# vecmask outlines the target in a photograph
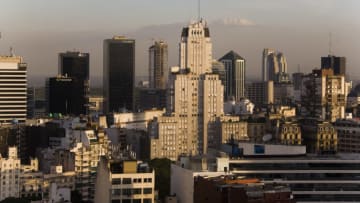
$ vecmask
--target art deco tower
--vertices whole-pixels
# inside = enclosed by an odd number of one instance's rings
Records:
[[[180,154],[188,155],[207,154],[207,148],[216,145],[217,138],[214,127],[216,118],[223,115],[223,92],[224,88],[218,75],[211,73],[212,63],[212,47],[209,30],[205,22],[201,21],[192,23],[187,27],[183,28],[181,36],[180,49],[180,66],[177,71],[172,71],[171,84],[172,100],[174,103],[171,114],[159,118],[150,125],[150,134],[153,138],[151,141],[151,158],[160,157],[167,157],[176,160]]]

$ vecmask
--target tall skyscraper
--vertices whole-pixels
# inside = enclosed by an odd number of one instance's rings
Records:
[[[5,124],[11,123],[15,120],[19,122],[25,122],[27,113],[27,64],[23,62],[22,57],[18,56],[10,55],[12,56],[0,56],[0,123]]]
[[[180,67],[176,71],[172,70],[172,84],[170,90],[173,103],[173,112],[168,113],[168,115],[160,117],[151,123],[149,129],[150,136],[152,137],[150,153],[151,158],[160,157],[167,157],[176,160],[180,154],[194,155],[207,153],[207,148],[215,146],[218,139],[215,127],[216,118],[223,115],[223,92],[224,90],[218,75],[211,73],[212,63],[212,47],[209,30],[205,22],[201,21],[192,23],[187,27],[183,28],[181,36],[180,49]]]
[[[59,54],[59,74],[65,77],[72,78],[71,85],[78,85],[78,87],[73,86],[74,89],[76,89],[77,94],[72,94],[71,99],[73,102],[77,101],[76,105],[74,106],[74,110],[69,111],[68,113],[77,115],[82,114],[86,114],[87,104],[88,104],[89,88],[89,53],[74,52],[68,51],[67,52]]]
[[[103,60],[104,64],[103,71],[103,85],[104,103],[104,107],[105,113],[116,111],[120,111],[121,109],[132,110],[134,109],[134,93],[135,71],[135,40],[126,38],[121,36],[116,36],[113,38],[104,40],[103,49]]]
[[[346,73],[346,58],[344,57],[338,57],[330,55],[326,56],[328,57],[321,57],[321,69],[331,69],[333,70],[335,75],[345,75]]]
[[[168,65],[168,45],[163,41],[155,41],[154,45],[152,45],[149,49],[149,86],[150,88],[154,88],[165,89],[166,87],[166,80]]]
[[[48,113],[60,113],[64,115],[76,115],[85,114],[86,107],[84,101],[84,96],[82,96],[84,93],[84,82],[76,78],[63,76],[53,77],[48,79],[47,83],[48,105]]]
[[[74,52],[68,51],[67,52],[59,54],[59,74],[69,77],[77,78],[86,82],[88,82],[89,78],[89,53]]]
[[[266,48],[263,52],[262,63],[262,77],[264,82],[271,80],[276,82],[289,81],[289,78],[287,72],[287,62],[285,56],[280,52],[274,51],[276,50]]]
[[[245,59],[243,58],[235,52],[234,51],[230,51],[221,58],[218,60],[224,64],[226,72],[226,87],[225,91],[226,99],[229,99],[230,97],[234,97],[236,101],[240,101],[241,98],[245,96]]]

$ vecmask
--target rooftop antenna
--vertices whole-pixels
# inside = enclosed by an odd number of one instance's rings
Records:
[[[300,64],[298,64],[297,70],[298,68],[298,73],[300,73]]]
[[[10,56],[15,56],[13,47],[11,45],[10,50]]]
[[[330,31],[329,36],[329,56],[333,55],[332,54],[332,34]]]

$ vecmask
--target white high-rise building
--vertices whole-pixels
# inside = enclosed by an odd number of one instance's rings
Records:
[[[287,73],[287,62],[285,57],[283,53],[276,51],[272,49],[267,48],[263,50],[262,64],[262,77],[264,82],[271,80],[274,81],[278,82],[287,81],[289,80]]]
[[[223,96],[224,88],[217,74],[211,74],[212,62],[212,47],[209,30],[205,22],[201,21],[192,23],[187,27],[183,28],[180,45],[180,67],[177,72],[172,72],[170,88],[172,105],[172,111],[166,116],[161,117],[151,123],[149,127],[149,131],[152,136],[151,143],[151,158],[162,157],[167,157],[176,160],[179,155],[194,155],[206,153],[208,147],[216,146],[216,137],[215,122],[217,117],[223,115]]]
[[[205,21],[202,20],[198,22],[192,23],[187,27],[183,28],[181,36],[180,49],[180,67],[182,70],[187,69],[192,73],[197,75],[207,73],[211,73],[212,63],[213,58],[212,57],[212,44],[210,38],[210,34],[209,29]]]
[[[12,55],[10,56],[0,56],[0,123],[5,124],[11,123],[12,121],[16,120],[19,122],[25,122],[27,114],[27,67],[26,63],[23,63],[22,57]]]

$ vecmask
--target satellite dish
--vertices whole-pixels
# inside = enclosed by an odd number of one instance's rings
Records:
[[[272,134],[265,134],[262,138],[263,142],[267,142],[271,140],[272,138]]]

